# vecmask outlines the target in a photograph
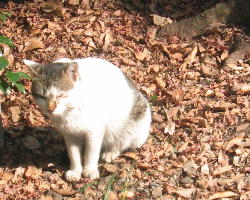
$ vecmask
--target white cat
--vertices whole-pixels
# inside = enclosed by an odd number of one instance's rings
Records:
[[[35,101],[43,113],[48,116],[54,126],[60,131],[64,138],[70,162],[70,169],[66,172],[65,176],[68,181],[77,181],[81,178],[81,174],[92,179],[99,177],[98,164],[101,150],[102,152],[101,158],[105,161],[110,162],[116,158],[119,154],[128,149],[133,149],[141,146],[146,140],[149,133],[151,118],[151,113],[148,101],[144,97],[128,78],[122,72],[119,68],[107,61],[96,58],[88,58],[72,60],[64,58],[47,65],[39,64],[25,59],[24,62],[30,68],[33,77],[32,92]],[[82,167],[81,153],[84,145],[84,163]]]

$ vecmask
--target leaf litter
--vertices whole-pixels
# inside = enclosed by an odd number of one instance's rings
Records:
[[[1,114],[5,131],[6,145],[1,151],[0,168],[0,199],[38,199],[42,200],[61,199],[75,200],[80,199],[221,199],[249,199],[250,181],[250,140],[249,136],[250,128],[249,78],[249,57],[239,61],[237,65],[224,69],[219,66],[228,55],[230,42],[234,36],[242,34],[242,30],[235,27],[229,27],[193,40],[176,35],[158,38],[157,29],[164,24],[171,23],[187,14],[185,10],[189,10],[191,15],[197,7],[208,6],[207,4],[200,5],[197,0],[192,4],[175,1],[167,3],[163,6],[157,4],[145,5],[152,11],[153,7],[158,5],[158,13],[154,14],[139,12],[143,5],[138,2],[133,5],[129,3],[122,6],[107,0],[89,1],[68,0],[64,1],[48,1],[36,0],[23,3],[9,1],[5,4],[0,2],[0,6],[13,14],[1,24],[0,34],[10,38],[15,47],[9,48],[1,44],[1,49],[11,62],[10,68],[14,71],[29,72],[21,60],[25,58],[43,63],[47,63],[63,57],[75,58],[93,56],[104,58],[117,65],[135,82],[138,87],[150,100],[153,118],[150,134],[146,144],[135,152],[125,152],[112,163],[100,163],[101,178],[93,181],[83,178],[78,183],[67,183],[62,176],[69,165],[63,140],[50,125],[47,119],[41,114],[30,95],[31,82],[27,79],[23,82],[25,86],[26,94],[21,94],[15,91],[9,96],[1,94]],[[163,8],[172,10],[172,12],[163,12]]]

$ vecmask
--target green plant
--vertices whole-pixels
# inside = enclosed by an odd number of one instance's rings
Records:
[[[10,13],[5,11],[1,11],[0,14],[0,18],[3,22],[7,21],[5,20],[13,14]]]
[[[19,91],[23,93],[25,93],[25,89],[23,84],[21,82],[21,78],[30,79],[32,78],[27,74],[23,72],[13,72],[9,69],[7,67],[9,63],[8,62],[2,55],[2,53],[0,53],[0,91],[1,89],[3,93],[7,95],[11,93],[12,89],[16,89]],[[11,47],[14,46],[11,40],[3,36],[0,36],[0,44],[5,44]]]
[[[110,191],[111,193],[113,183],[116,177],[116,175],[112,175],[108,182],[106,192],[104,196],[103,200],[108,200],[109,199]]]

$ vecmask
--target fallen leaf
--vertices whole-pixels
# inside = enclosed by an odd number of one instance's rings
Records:
[[[42,43],[41,39],[37,38],[34,38],[30,39],[27,43],[25,49],[24,47],[24,52],[30,51],[36,49],[43,48],[45,47],[43,41]]]
[[[220,175],[227,172],[232,170],[233,169],[231,165],[227,165],[229,166],[218,167],[214,170],[213,175],[215,176]]]
[[[138,159],[137,153],[135,152],[126,152],[120,155],[131,159],[136,160]]]
[[[136,194],[132,191],[123,191],[125,192],[121,192],[119,195],[119,199],[133,199],[135,195]]]
[[[14,106],[10,107],[12,121],[15,123],[19,121],[20,117],[20,112],[21,114],[20,107],[18,106]]]
[[[76,191],[70,190],[60,189],[52,188],[53,191],[64,196],[70,196],[76,193]]]
[[[185,71],[187,66],[193,63],[196,57],[196,55],[198,50],[197,46],[195,46],[190,53],[185,59],[183,64],[180,66],[179,71]]]
[[[167,134],[168,132],[169,135],[173,135],[175,131],[175,123],[171,120],[169,119],[167,122],[167,124],[164,129],[164,133]]]
[[[111,32],[107,32],[104,37],[104,42],[103,49],[106,50],[107,50],[108,46],[111,42],[113,39]]]
[[[207,163],[202,166],[201,167],[201,173],[207,175],[209,175],[210,171],[209,173],[209,168]]]
[[[232,139],[227,143],[226,144],[225,150],[228,151],[235,145],[239,145],[242,141],[245,135],[245,133],[243,133],[241,134],[236,137]]]
[[[25,174],[24,174],[26,178],[31,178],[35,179],[36,178],[42,174],[42,169],[40,168],[38,168],[32,165],[29,165],[26,170]]]
[[[168,18],[153,14],[152,16],[153,18],[153,22],[155,25],[162,26],[173,23],[173,20],[169,19],[171,18]]]
[[[75,5],[79,5],[79,0],[69,0],[69,4],[77,6]]]
[[[210,76],[214,76],[218,74],[218,71],[212,66],[202,64],[201,66],[201,70],[204,75]]]
[[[118,171],[118,167],[114,165],[109,163],[105,163],[103,166],[103,167],[106,171],[107,172],[111,174],[113,174],[117,172]]]
[[[240,200],[249,200],[250,198],[250,191],[243,193],[240,198]]]
[[[212,199],[210,200],[214,199],[225,198],[234,197],[238,197],[238,194],[230,191],[227,191],[223,192],[218,192],[212,195],[209,199]]]
[[[156,35],[156,33],[158,29],[156,26],[148,26],[147,29],[147,33],[145,34],[149,37],[147,38],[154,39],[155,39]]]
[[[176,89],[173,91],[169,91],[168,94],[170,94],[173,99],[175,103],[179,104],[179,103],[182,99],[185,93],[184,92],[182,89]]]
[[[157,85],[161,87],[160,88],[164,89],[166,87],[166,83],[165,82],[162,78],[158,77],[155,78],[157,84],[159,84]]]
[[[175,193],[182,197],[190,199],[192,196],[195,191],[196,193],[196,188],[184,188],[186,189],[180,188],[182,189],[178,189],[173,193]]]
[[[250,91],[250,84],[246,83],[235,83],[231,88],[233,92],[236,92],[238,94],[248,94]]]
[[[143,50],[143,52],[142,52],[138,50],[135,51],[135,56],[138,60],[142,61],[147,57],[148,57],[150,53],[145,47]]]

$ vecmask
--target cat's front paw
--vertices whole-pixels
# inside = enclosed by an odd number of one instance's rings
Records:
[[[83,168],[82,174],[84,177],[88,177],[92,180],[96,178],[99,178],[99,173],[98,169],[91,169],[85,168],[84,170]]]
[[[120,152],[116,151],[112,152],[113,151],[109,152],[103,152],[101,156],[102,160],[108,163],[111,163],[112,161],[113,160],[119,156]]]
[[[79,171],[68,170],[65,174],[65,177],[67,181],[72,182],[79,181],[81,177],[81,172]]]

